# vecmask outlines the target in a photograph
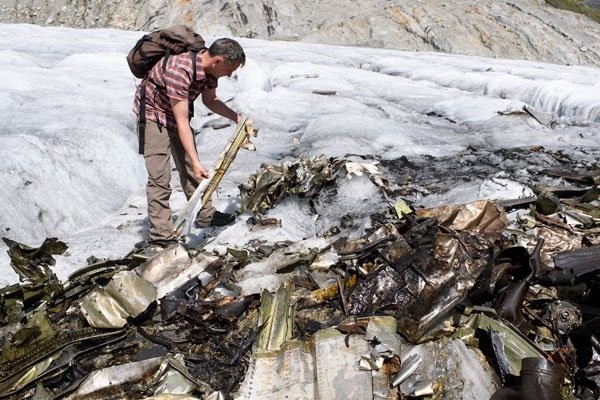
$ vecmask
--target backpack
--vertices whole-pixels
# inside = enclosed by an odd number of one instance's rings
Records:
[[[146,91],[146,85],[149,73],[153,66],[162,59],[162,67],[165,68],[170,54],[178,54],[189,51],[192,59],[193,77],[194,82],[196,78],[196,56],[198,52],[206,49],[205,42],[203,38],[189,27],[185,25],[175,25],[170,27],[147,34],[140,38],[135,45],[128,53],[126,58],[130,69],[135,77],[143,79],[141,83],[140,102],[140,113],[138,119],[139,153],[143,155],[144,143],[144,134],[146,122],[145,113]],[[193,114],[193,104],[190,104],[190,119]]]
[[[201,36],[186,25],[176,25],[171,27],[156,31],[143,36],[129,52],[126,58],[130,69],[134,76],[138,78],[145,78],[155,64],[161,59],[163,59],[163,68],[170,54],[178,54],[188,51],[193,51],[197,52],[206,49],[205,42]]]

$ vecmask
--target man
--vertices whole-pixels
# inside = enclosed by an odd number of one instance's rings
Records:
[[[191,197],[201,180],[208,177],[208,171],[202,164],[197,154],[195,140],[189,122],[191,118],[190,107],[199,95],[208,109],[237,123],[243,118],[217,98],[216,91],[219,77],[230,77],[233,72],[245,63],[245,54],[239,43],[231,39],[224,38],[217,40],[206,50],[197,53],[195,81],[194,80],[192,55],[188,52],[169,56],[165,66],[161,60],[154,65],[147,80],[145,95],[145,109],[146,123],[144,135],[144,158],[148,176],[147,188],[148,214],[150,222],[150,242],[167,242],[172,239],[172,217],[169,202],[171,191],[170,183],[171,177],[170,159],[172,154],[178,172],[182,188],[187,198]],[[235,217],[215,210],[210,202],[199,213],[195,222],[198,227],[226,225],[234,221]],[[134,111],[139,117],[141,84],[139,85],[135,95]]]

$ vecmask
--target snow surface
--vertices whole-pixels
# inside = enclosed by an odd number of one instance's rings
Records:
[[[470,146],[493,149],[540,145],[550,149],[597,148],[600,141],[600,69],[446,54],[240,39],[249,61],[233,78],[220,80],[219,96],[244,115],[252,117],[260,131],[255,141],[257,152],[240,152],[213,198],[218,209],[235,212],[239,204],[238,186],[263,163],[278,163],[300,156],[377,155],[385,160],[414,155],[452,155]],[[0,167],[0,235],[36,247],[51,235],[68,243],[68,253],[57,258],[56,273],[62,279],[85,265],[87,257],[120,258],[130,251],[134,244],[147,238],[148,223],[145,217],[145,170],[137,149],[132,102],[136,81],[129,71],[124,56],[142,33],[107,29],[87,30],[16,24],[0,24]],[[287,198],[267,215],[281,219],[281,227],[253,230],[245,222],[249,215],[242,214],[233,226],[217,232],[206,248],[221,252],[225,246],[242,247],[252,239],[301,241],[315,236],[348,210],[364,217],[384,200],[367,177],[354,177],[334,195],[335,206],[315,216],[306,203]],[[201,132],[197,137],[200,158],[210,168],[233,132],[233,126],[217,130],[222,119],[207,112],[198,101],[192,126]],[[524,187],[492,179],[481,184],[459,185],[447,194],[423,198],[422,204],[434,205],[450,200],[468,201],[484,197],[524,195]],[[11,268],[4,244],[0,243],[0,287],[19,281]],[[557,125],[552,129],[521,113],[524,106],[549,115]],[[191,231],[190,243],[204,241],[212,230]],[[179,189],[171,198],[175,213],[186,203]]]

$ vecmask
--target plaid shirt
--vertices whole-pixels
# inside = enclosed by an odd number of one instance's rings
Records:
[[[205,74],[200,53],[197,53],[196,64],[196,79],[193,83],[192,59],[190,52],[169,56],[165,69],[162,60],[156,63],[150,72],[148,81],[146,85],[146,95],[145,114],[147,119],[158,123],[172,130],[176,130],[176,122],[171,107],[170,99],[181,100],[186,100],[190,103],[194,102],[204,89],[216,88],[218,83],[216,78]],[[138,85],[135,96],[133,110],[138,116],[140,111],[140,93],[142,85]]]

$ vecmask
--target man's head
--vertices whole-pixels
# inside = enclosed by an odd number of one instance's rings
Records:
[[[241,46],[237,41],[227,38],[223,38],[215,40],[208,50],[208,54],[209,58],[205,65],[206,72],[218,78],[224,76],[230,76],[236,69],[245,64],[245,54]]]

